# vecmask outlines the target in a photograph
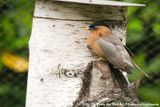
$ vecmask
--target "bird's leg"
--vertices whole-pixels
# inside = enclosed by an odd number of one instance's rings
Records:
[[[101,57],[97,59],[100,61],[108,61],[103,57]]]
[[[107,60],[105,58],[101,57],[97,58],[99,59],[95,59],[91,61],[94,62],[105,61],[106,63]]]

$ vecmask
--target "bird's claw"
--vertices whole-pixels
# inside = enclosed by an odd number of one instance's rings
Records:
[[[105,61],[106,61],[106,59],[101,57],[100,58],[92,60],[92,62]]]

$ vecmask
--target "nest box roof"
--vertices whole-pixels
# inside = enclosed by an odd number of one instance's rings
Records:
[[[101,5],[105,6],[103,5],[110,6],[121,6],[125,7],[134,6],[145,6],[145,4],[130,3],[124,2],[115,1],[109,0],[54,0],[52,1],[66,2],[71,3],[86,4],[97,5]]]

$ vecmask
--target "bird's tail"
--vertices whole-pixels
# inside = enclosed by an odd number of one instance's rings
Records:
[[[148,78],[151,79],[148,74],[145,73],[139,66],[134,63],[133,64],[135,68],[136,68],[141,72]]]

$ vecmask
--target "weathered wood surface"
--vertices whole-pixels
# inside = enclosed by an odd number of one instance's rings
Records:
[[[73,3],[86,4],[99,5],[115,6],[145,6],[145,4],[130,3],[122,2],[120,2],[112,0],[53,0],[56,1],[69,2]]]
[[[89,32],[81,28],[88,25],[93,20],[99,18],[108,20],[109,24],[116,22],[113,28],[112,26],[112,32],[122,40],[125,45],[126,28],[126,24],[127,18],[126,19],[127,8],[120,7],[114,8],[110,7],[106,7],[100,8],[105,12],[105,16],[100,13],[96,13],[97,7],[83,6],[82,5],[74,4],[69,5],[64,3],[53,2],[53,0],[36,0],[35,12],[33,22],[32,34],[29,43],[30,56],[29,57],[29,70],[28,79],[27,94],[26,107],[70,107],[74,105],[75,107],[79,105],[83,102],[88,101],[92,104],[98,104],[104,101],[111,101],[115,102],[115,98],[119,98],[122,102],[126,98],[118,86],[114,84],[109,68],[101,62],[96,63],[95,61],[92,65],[91,60],[97,58],[94,54],[87,48],[86,39]],[[99,68],[106,70],[108,73],[108,78],[105,80],[101,79],[102,73]],[[115,20],[122,21],[123,25],[119,26]],[[127,102],[132,101],[132,97],[129,97]],[[112,8],[113,17],[109,11]],[[93,9],[95,12],[89,12]],[[134,97],[135,99],[134,103],[138,100]],[[116,11],[120,9],[124,11]],[[115,91],[115,86],[117,87]],[[85,11],[83,8],[85,7]]]
[[[89,21],[87,20],[91,21],[95,19],[115,20],[124,20],[125,17],[124,16],[127,11],[126,7],[120,7],[104,6],[90,5],[76,4],[70,3],[56,2],[49,0],[51,1],[45,1],[41,0],[41,2],[36,2],[36,6],[34,16],[36,17],[49,18],[61,20],[66,20]]]

